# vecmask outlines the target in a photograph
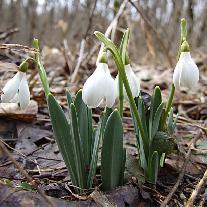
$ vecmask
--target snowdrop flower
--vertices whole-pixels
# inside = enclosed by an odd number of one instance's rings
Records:
[[[3,89],[2,88],[3,93],[1,96],[1,101],[4,103],[20,103],[20,107],[23,111],[28,106],[30,99],[30,95],[28,83],[27,84],[26,71],[28,66],[26,62],[23,62],[20,66],[20,71],[18,71],[16,75],[11,79],[7,82]]]
[[[88,107],[93,108],[97,107],[104,101],[107,107],[112,107],[115,101],[116,96],[115,93],[115,82],[113,78],[111,77],[110,72],[106,63],[98,63],[96,69],[92,75],[88,78],[83,87],[82,93],[82,97],[84,102]]]
[[[178,89],[185,88],[192,89],[196,85],[199,80],[199,71],[197,66],[191,57],[189,50],[189,46],[187,50],[187,51],[181,52],[181,54],[179,60],[176,65],[173,76],[173,80],[175,88]],[[182,51],[182,47],[181,50]]]
[[[132,94],[133,98],[137,97],[139,95],[140,89],[140,81],[139,79],[135,74],[132,69],[131,65],[130,64],[126,64],[128,65],[125,65],[125,70],[126,74],[129,84]],[[116,86],[116,95],[119,96],[119,85],[118,74],[115,80]],[[123,94],[126,100],[128,97],[126,93],[125,87],[123,87]]]

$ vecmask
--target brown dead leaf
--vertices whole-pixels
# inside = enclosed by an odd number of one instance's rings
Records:
[[[16,103],[1,103],[0,106],[0,117],[3,117],[14,120],[19,120],[27,122],[29,122],[33,121],[36,117],[38,110],[38,106],[36,101],[31,100],[28,106],[25,110],[21,110],[18,104]]]

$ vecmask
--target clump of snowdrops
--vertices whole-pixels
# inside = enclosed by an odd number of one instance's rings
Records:
[[[185,18],[181,20],[181,38],[177,64],[174,71],[172,85],[169,97],[166,103],[162,100],[162,96],[160,88],[156,86],[151,97],[150,106],[146,106],[140,92],[140,82],[138,78],[135,74],[129,60],[128,53],[129,29],[124,32],[119,48],[116,47],[114,43],[100,32],[95,32],[95,36],[104,44],[104,48],[101,52],[101,56],[98,59],[96,68],[92,75],[87,79],[82,89],[73,97],[67,92],[68,111],[66,115],[50,91],[49,85],[45,70],[39,53],[33,58],[28,58],[36,63],[47,101],[53,129],[55,138],[71,178],[73,185],[77,187],[76,191],[81,192],[85,189],[91,188],[96,174],[98,155],[98,151],[101,144],[101,177],[103,190],[110,190],[123,184],[126,158],[126,151],[123,146],[123,121],[122,123],[124,101],[129,102],[134,125],[134,132],[137,138],[138,160],[144,172],[146,180],[155,185],[159,170],[163,165],[166,155],[170,153],[174,145],[174,141],[171,138],[176,125],[176,121],[173,116],[173,112],[172,103],[175,89],[178,90],[185,88],[191,89],[196,85],[199,79],[199,71],[190,54],[190,49],[187,39],[187,30]],[[25,110],[29,103],[30,95],[26,75],[28,68],[27,59],[21,64],[17,73],[12,79],[8,81],[3,89],[2,102],[14,102],[19,103],[22,110]],[[92,109],[100,106],[101,104],[106,106],[100,117],[97,127],[93,127],[92,113]],[[111,54],[117,67],[118,74],[115,80],[111,75],[107,62],[109,53]],[[39,44],[37,38],[33,42],[33,46],[39,50]],[[114,106],[116,98],[119,100],[119,105],[117,110]]]

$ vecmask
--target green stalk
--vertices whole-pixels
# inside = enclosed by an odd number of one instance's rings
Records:
[[[129,34],[129,29],[128,29],[124,32],[120,46],[120,52],[123,64],[125,65],[126,49],[128,44]],[[123,104],[124,100],[123,89],[123,82],[121,77],[118,73],[119,89],[119,111],[122,118],[123,114]]]
[[[123,89],[123,82],[121,77],[119,73],[118,75],[119,87],[119,112],[121,117],[123,117],[123,104],[124,100]]]
[[[46,72],[43,65],[42,66],[40,55],[38,52],[36,55],[35,53],[35,59],[37,63],[38,68],[38,72],[43,86],[46,97],[47,97],[50,92],[48,79],[47,78]],[[34,39],[33,42],[33,46],[38,50],[39,50],[39,46],[38,39]]]
[[[161,128],[163,131],[163,127],[164,128],[167,117],[170,110],[171,109],[174,96],[175,88],[173,81],[172,83],[170,93],[166,106],[165,112],[162,120],[162,124]],[[181,21],[181,36],[179,48],[177,58],[178,61],[181,53],[181,46],[183,42],[187,39],[187,23],[185,18],[182,18]]]
[[[111,40],[110,40],[104,36],[105,35],[100,32],[97,31],[94,33],[101,42],[103,42],[106,46],[111,52],[113,56],[115,63],[118,69],[120,75],[123,81],[124,86],[130,103],[132,109],[138,125],[140,132],[142,138],[144,143],[148,142],[147,141],[147,137],[145,135],[141,120],[139,114],[133,97],[130,88],[127,78],[124,64],[118,50]]]

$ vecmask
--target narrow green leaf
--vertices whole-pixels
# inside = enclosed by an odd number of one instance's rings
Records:
[[[101,118],[97,127],[96,132],[95,130],[95,135],[94,144],[92,149],[93,149],[92,157],[90,165],[90,168],[87,181],[87,187],[90,188],[92,187],[94,177],[96,173],[97,161],[98,157],[98,153],[99,145],[102,133],[101,134],[102,130],[103,124],[102,118]]]
[[[122,60],[125,65],[125,61],[126,51],[127,47],[129,38],[129,29],[128,29],[124,32],[120,46],[120,52],[122,59]]]
[[[153,183],[151,184],[156,184],[158,174],[159,166],[159,156],[157,151],[154,151],[151,157],[150,161],[149,178],[149,182]]]
[[[165,158],[166,154],[164,153],[162,153],[160,160],[160,167],[163,167],[165,160]]]
[[[123,156],[122,167],[121,171],[122,175],[120,175],[120,185],[123,185],[124,179],[124,175],[126,160],[126,150],[127,149],[123,148]]]
[[[152,138],[152,128],[154,117],[158,107],[159,107],[162,102],[162,98],[161,91],[159,87],[160,86],[156,86],[154,90],[153,94],[151,98],[150,114],[149,121],[149,136],[151,140]]]
[[[78,186],[83,189],[84,188],[86,187],[86,173],[84,156],[83,151],[80,135],[78,124],[78,122],[76,110],[75,105],[72,103],[70,106],[71,111],[72,129],[72,140],[74,148],[74,158],[76,166],[76,171],[78,179]]]
[[[69,107],[72,102],[73,104],[73,99],[69,91],[66,91],[67,101]]]
[[[152,131],[151,140],[153,139],[158,130],[159,125],[161,117],[163,110],[163,105],[165,104],[161,103],[157,109],[156,113],[155,113],[153,122],[152,127]]]
[[[103,118],[102,123],[103,127],[102,125],[102,131],[103,129],[102,133],[104,133],[105,128],[107,121],[109,117],[113,111],[113,109],[111,108],[106,107],[104,113],[102,120]]]
[[[122,176],[123,164],[123,130],[122,121],[118,111],[114,110],[108,119],[105,129],[101,156],[101,172],[103,187],[104,190],[110,190],[120,185],[120,177]]]
[[[167,120],[168,132],[171,134],[173,134],[175,129],[178,116],[178,114],[174,120],[173,115],[173,108],[171,107],[170,113],[168,115],[168,122]]]
[[[74,101],[74,103],[77,113],[78,123],[81,140],[83,151],[86,165],[87,169],[90,165],[91,156],[92,134],[92,130],[93,132],[92,125],[92,116],[91,109],[88,109],[82,99],[82,90],[80,90],[76,95],[76,97]]]
[[[75,164],[73,148],[72,141],[72,137],[70,127],[65,116],[63,111],[61,107],[57,102],[53,95],[49,94],[47,97],[50,116],[54,133],[56,141],[65,163],[67,168],[69,171],[72,182],[74,185],[78,185],[76,168]]]
[[[135,128],[136,138],[137,138],[138,150],[140,157],[139,155],[140,164],[142,167],[142,168],[146,170],[147,168],[147,162],[149,151],[149,142],[146,140],[141,139],[138,126],[136,122],[136,120],[132,111],[131,109],[131,112]],[[136,105],[138,109],[138,112],[142,121],[142,123],[145,133],[145,137],[149,138],[148,137],[148,134],[146,122],[145,107],[144,102],[142,98],[143,97],[137,97],[133,100],[135,100]]]

